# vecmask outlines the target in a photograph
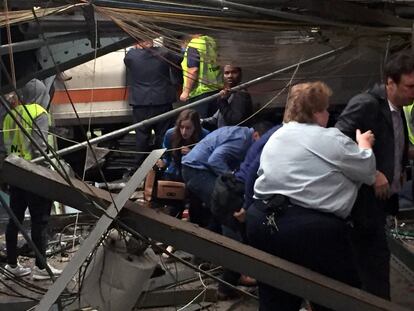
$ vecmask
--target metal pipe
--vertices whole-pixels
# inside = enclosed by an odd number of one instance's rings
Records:
[[[88,31],[89,27],[86,21],[82,20],[69,20],[62,18],[53,17],[53,19],[45,19],[41,21],[41,26],[34,22],[30,22],[26,24],[20,25],[20,29],[23,34],[28,35],[38,35],[49,32],[54,33],[69,33],[78,32],[82,30]],[[107,32],[111,33],[116,32],[121,32],[121,30],[113,21],[101,20],[96,20],[97,28],[102,36],[104,34]]]
[[[9,54],[10,50],[10,47],[12,47],[14,53],[30,50],[36,49],[41,47],[45,45],[44,39],[31,39],[33,40],[28,40],[14,43],[10,44],[0,45],[0,56]],[[65,43],[71,41],[82,39],[89,39],[89,32],[78,32],[59,36],[47,37],[48,44],[52,45],[60,43]],[[113,37],[116,33],[118,36],[125,35],[125,32],[120,30],[116,32],[116,31],[111,32],[105,31],[100,32],[99,37]]]
[[[33,39],[19,42],[15,42],[10,44],[0,45],[0,55],[5,55],[9,54],[11,46],[13,53],[36,49],[43,46],[45,44],[43,39]],[[50,37],[48,39],[49,44],[54,44],[71,41],[83,38],[87,38],[89,32],[77,32],[79,33],[74,33],[60,36]]]
[[[143,121],[109,133],[103,135],[89,140],[89,144],[97,144],[125,134],[135,129],[145,127],[165,120],[175,116],[183,110],[195,107],[214,99],[218,98],[219,94],[215,94],[213,95],[194,102],[157,116],[148,119]],[[270,79],[275,76],[281,73],[294,69],[299,66],[306,65],[334,55],[350,47],[348,46],[342,46],[342,47],[326,52],[314,57],[309,58],[305,60],[262,76],[239,85],[229,90],[237,91]],[[83,149],[88,145],[88,141],[85,141],[78,144],[59,150],[54,153],[57,155],[64,155]],[[42,160],[44,157],[39,157],[31,161],[36,163]],[[48,155],[51,157],[54,155]]]
[[[165,150],[166,149],[159,149],[153,151],[144,161],[142,165],[134,174],[123,189],[116,197],[113,203],[106,209],[106,213],[100,217],[91,233],[90,233],[74,256],[65,268],[59,278],[52,285],[41,299],[35,310],[40,311],[45,310],[49,310],[65,289],[67,285],[75,274],[81,267],[87,258],[93,251],[93,249],[97,246],[99,241],[117,216],[126,203],[150,170],[151,170],[157,160],[161,157]]]
[[[219,5],[223,7],[227,7],[231,8],[245,12],[267,16],[271,16],[286,20],[299,22],[300,23],[308,23],[317,26],[323,25],[328,26],[340,27],[345,28],[356,28],[372,31],[388,32],[399,33],[404,33],[408,34],[411,33],[411,28],[405,27],[372,27],[352,24],[330,20],[325,19],[317,17],[291,13],[278,10],[242,4],[224,0],[203,0],[206,2]]]
[[[94,50],[88,53],[83,55],[67,61],[58,65],[60,72],[64,71],[86,62],[92,60],[97,56],[98,57],[120,49],[122,49],[131,45],[137,40],[131,37],[126,37],[123,39],[121,39],[115,43],[99,48],[96,52],[96,56]],[[17,81],[17,88],[23,87],[27,82],[34,78],[42,80],[50,76],[58,73],[57,67],[53,65],[52,67],[40,70],[36,72],[28,74],[23,77]],[[9,84],[0,89],[0,93],[7,93],[13,90],[13,86]]]

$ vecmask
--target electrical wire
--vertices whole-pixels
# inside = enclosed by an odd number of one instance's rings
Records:
[[[56,62],[52,53],[46,37],[45,36],[43,32],[41,32],[41,36],[45,43],[46,47],[54,65],[57,72],[57,73],[61,73],[58,65]],[[96,155],[91,145],[83,127],[84,126],[80,126],[80,128],[82,132],[85,137],[87,144],[95,161],[95,163],[99,163]],[[76,116],[79,125],[81,125],[80,119],[69,92],[64,81],[62,81],[67,95],[69,99]],[[32,7],[32,11],[34,18],[38,25],[42,31],[42,27],[34,9]],[[116,205],[115,201],[111,192],[109,192],[110,197],[113,205],[117,212],[119,213],[119,209]],[[102,170],[98,164],[98,169],[102,179],[107,185],[107,182]],[[87,185],[88,188],[92,189]]]
[[[227,282],[222,279],[215,276],[207,272],[179,257],[158,245],[157,243],[146,237],[141,234],[131,227],[125,223],[126,217],[122,220],[118,218],[112,220],[122,228],[126,230],[135,237],[141,240],[149,245],[154,248],[160,250],[158,251],[163,252],[188,267],[202,274],[207,276],[212,279],[221,283],[245,295],[258,300],[258,297]]]
[[[31,10],[20,10],[18,11],[9,11],[8,16],[9,14],[9,20],[4,16],[5,14],[0,13],[0,28],[8,24],[12,25],[15,24],[32,21],[34,20]],[[75,4],[71,4],[63,6],[46,9],[43,9],[43,17],[50,15],[54,15],[62,13],[67,12],[75,8],[84,6],[89,4],[85,3],[79,3]],[[36,10],[42,10],[40,7],[40,9],[36,8]]]
[[[88,126],[87,135],[91,133],[91,128],[92,112],[92,108],[94,100],[95,80],[96,66],[97,54],[98,34],[97,21],[94,15],[94,39],[95,43],[94,48],[93,72],[92,81],[92,86],[90,102],[90,108],[88,122]],[[85,163],[82,179],[84,181],[87,168]],[[88,157],[89,147],[86,154],[86,158]],[[95,14],[95,12],[92,13]]]
[[[47,140],[44,136],[42,130],[35,121],[25,105],[21,105],[27,114],[31,121],[31,124],[20,114],[18,110],[12,109],[8,107],[7,101],[4,97],[4,95],[0,93],[1,99],[1,103],[7,112],[14,121],[18,127],[31,143],[36,150],[43,156],[46,154],[45,158],[49,163],[59,173],[62,178],[68,182],[70,182],[69,177],[61,164],[58,160],[59,156],[55,153],[52,146],[50,146]],[[59,169],[52,160],[46,153],[37,143],[32,137],[29,133],[33,128],[37,130],[37,134],[42,141],[45,145],[58,161],[57,164],[61,167]],[[12,79],[7,71],[6,67],[2,59],[0,58],[1,69],[6,76],[11,84]],[[13,85],[14,92],[18,99],[20,103],[24,103],[17,89]],[[20,117],[17,121],[15,114]],[[21,123],[20,120],[25,123],[26,124]],[[25,125],[29,126],[26,129]]]
[[[12,43],[10,25],[9,15],[8,4],[8,0],[4,0],[5,19],[6,23],[7,37],[9,45],[9,55],[10,63],[12,74],[12,82],[15,87],[16,87],[16,80],[15,71],[14,56],[13,52]]]

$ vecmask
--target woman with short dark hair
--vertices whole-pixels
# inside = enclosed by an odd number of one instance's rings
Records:
[[[375,181],[375,158],[372,151],[374,137],[370,130],[364,133],[357,132],[357,144],[335,128],[325,128],[329,120],[328,106],[332,90],[323,82],[309,82],[293,86],[288,95],[283,127],[272,135],[263,150],[254,191],[256,200],[248,210],[246,222],[249,243],[255,247],[338,280],[355,286],[358,282],[356,271],[353,266],[350,246],[348,242],[346,219],[349,215],[356,198],[358,189],[362,183],[371,184]],[[298,311],[303,299],[259,282],[260,310],[269,310]],[[312,310],[327,310],[318,305]]]

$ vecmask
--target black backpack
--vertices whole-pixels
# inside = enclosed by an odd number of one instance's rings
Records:
[[[243,207],[244,199],[244,183],[236,179],[234,175],[230,173],[225,174],[221,175],[217,178],[211,198],[211,211],[214,216],[224,225],[237,230],[241,225],[233,215],[234,211],[239,211]]]

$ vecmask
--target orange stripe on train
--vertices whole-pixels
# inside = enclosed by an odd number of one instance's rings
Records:
[[[110,88],[96,89],[68,90],[73,103],[80,103],[99,102],[122,101],[127,99],[127,88],[123,87],[117,88]],[[71,103],[65,90],[56,90],[52,100],[52,104],[62,104]]]

